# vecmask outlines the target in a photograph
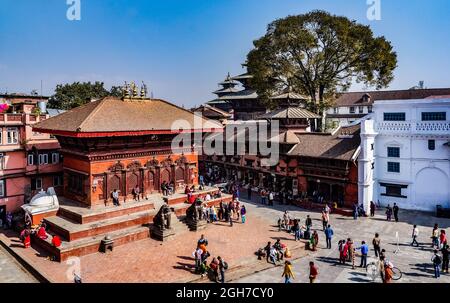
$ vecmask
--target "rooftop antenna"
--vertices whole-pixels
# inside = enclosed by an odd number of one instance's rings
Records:
[[[43,81],[41,78],[41,88],[40,93],[41,91],[41,97],[43,97]]]

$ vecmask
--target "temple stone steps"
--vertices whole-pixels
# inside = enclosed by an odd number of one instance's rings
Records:
[[[147,211],[151,211],[155,209],[154,205],[156,201],[152,201],[155,199],[149,200],[143,200],[139,202],[134,201],[121,204],[121,206],[111,206],[101,207],[94,209],[90,209],[86,208],[79,204],[71,202],[64,202],[64,204],[61,204],[58,213],[58,217],[63,217],[72,221],[79,224],[85,224],[89,223],[122,216],[127,214],[132,213]]]
[[[130,227],[140,226],[151,223],[153,218],[156,214],[156,210],[146,211],[134,213],[90,223],[82,224],[78,224],[59,216],[49,217],[44,220],[50,230],[69,242],[77,240],[82,238],[91,237]]]
[[[49,252],[53,256],[60,262],[66,261],[70,256],[82,256],[98,252],[100,250],[102,238],[103,240],[107,234],[114,242],[114,247],[123,245],[135,241],[146,239],[148,239],[150,235],[150,231],[148,226],[137,226],[123,229],[105,234],[85,238],[73,241],[72,242],[62,241],[61,246],[57,248],[51,244],[51,235],[48,239],[44,240],[37,238],[33,238],[33,243]]]

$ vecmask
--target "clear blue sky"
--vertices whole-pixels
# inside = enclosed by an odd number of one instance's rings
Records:
[[[366,0],[132,0],[81,0],[81,21],[68,21],[66,17],[67,5],[65,0],[0,0],[0,92],[29,92],[33,89],[40,89],[40,83],[43,79],[45,94],[52,94],[56,84],[77,81],[103,81],[108,87],[114,84],[121,85],[125,80],[146,81],[156,97],[163,98],[178,104],[188,106],[198,105],[214,98],[211,93],[228,72],[235,74],[243,72],[241,65],[252,46],[252,41],[264,34],[268,23],[278,18],[307,12],[314,9],[323,9],[370,25],[376,34],[386,36],[393,44],[399,56],[399,66],[390,89],[407,89],[424,79],[426,87],[450,87],[450,0],[382,0],[382,21],[369,21],[366,17],[367,7]]]

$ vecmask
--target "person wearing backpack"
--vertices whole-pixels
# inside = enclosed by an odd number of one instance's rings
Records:
[[[219,262],[220,280],[221,283],[225,283],[225,272],[228,268],[228,264],[219,256],[217,259]]]
[[[442,259],[441,258],[438,254],[438,250],[434,250],[434,254],[431,260],[433,264],[435,275],[435,277],[436,279],[440,277],[440,267],[442,263]]]

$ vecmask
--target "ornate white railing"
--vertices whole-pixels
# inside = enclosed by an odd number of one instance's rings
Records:
[[[450,134],[450,121],[442,121],[444,122],[436,121],[431,121],[427,122],[422,121],[418,122],[381,122],[376,124],[376,131],[379,133],[409,133],[439,134]]]

